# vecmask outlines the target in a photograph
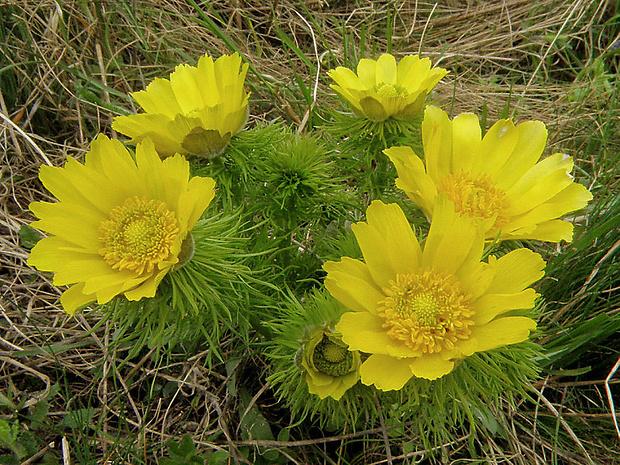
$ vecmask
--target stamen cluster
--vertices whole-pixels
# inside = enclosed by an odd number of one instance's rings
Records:
[[[178,236],[178,223],[174,213],[167,208],[164,202],[157,200],[148,200],[135,197],[126,200],[124,204],[115,208],[110,212],[109,219],[102,222],[99,229],[101,242],[105,245],[98,251],[106,262],[115,269],[135,271],[140,274],[152,272],[157,264],[167,259],[170,255],[170,251]]]
[[[471,333],[469,328],[474,322],[469,318],[474,314],[469,305],[469,297],[454,277],[449,275],[442,275],[431,270],[426,270],[420,273],[398,274],[395,280],[390,280],[390,287],[383,290],[387,297],[378,304],[380,316],[385,319],[383,326],[392,339],[401,341],[415,351],[433,354],[443,349],[452,350],[457,339],[466,339]]]

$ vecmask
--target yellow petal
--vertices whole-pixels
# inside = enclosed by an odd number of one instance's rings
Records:
[[[392,117],[398,120],[407,121],[411,120],[417,116],[421,112],[424,107],[426,97],[426,93],[422,92],[417,95],[415,94],[410,95],[405,101],[400,100],[399,104],[400,109],[393,114]]]
[[[237,105],[236,109],[227,108],[226,104],[219,104],[214,106],[204,108],[199,111],[198,115],[200,119],[202,128],[209,129],[216,129],[222,135],[228,132],[232,134],[236,134],[246,121],[247,111],[247,105]]]
[[[30,205],[30,209],[40,220],[30,224],[34,227],[63,239],[84,249],[96,252],[101,246],[98,236],[99,224],[104,220],[108,218],[98,210],[93,208],[88,208],[81,204],[62,202],[51,203],[47,202],[34,202]]]
[[[527,238],[556,242],[563,240],[570,241],[572,236],[572,225],[561,221],[553,221],[568,213],[583,208],[592,198],[592,194],[582,185],[572,182],[556,195],[542,204],[521,215],[511,219],[511,221],[502,228],[513,238],[520,238],[519,230],[527,229]]]
[[[481,142],[478,155],[476,159],[477,163],[472,166],[472,171],[477,173],[479,172],[487,174],[493,177],[507,161],[513,152],[517,143],[518,137],[518,132],[514,124],[511,120],[499,120],[494,124],[484,136]]]
[[[97,198],[98,199],[105,196],[108,202],[108,210],[104,211],[108,214],[111,208],[121,204],[130,196],[142,196],[146,194],[145,187],[141,181],[135,164],[130,154],[120,141],[110,139],[100,134],[92,143],[89,151],[86,156],[85,166],[91,173],[100,172],[106,176],[105,189],[97,193],[88,192],[89,199]],[[85,182],[83,180],[73,182]]]
[[[319,378],[310,376],[309,373],[306,373],[306,380],[308,387],[308,391],[312,394],[318,395],[322,399],[329,397],[331,397],[338,388],[339,384],[333,377],[329,377],[324,375],[326,379],[329,378],[328,383],[323,383],[319,382]],[[321,375],[319,372],[317,375]]]
[[[190,180],[187,191],[180,196],[178,215],[179,223],[183,225],[186,229],[191,231],[213,199],[215,195],[215,181],[211,178],[203,178],[195,177]]]
[[[506,214],[510,216],[516,216],[528,211],[552,198],[574,181],[569,173],[573,165],[572,158],[562,154],[555,154],[540,162],[530,169],[507,193],[510,200],[510,206]]]
[[[416,78],[420,73],[415,72],[419,66],[420,59],[418,55],[407,55],[400,60],[397,66],[397,80],[396,84],[400,87],[405,87],[409,83],[413,81],[415,82]],[[429,68],[430,66],[430,60],[424,59],[429,61]],[[406,89],[410,91],[410,89]]]
[[[391,117],[395,117],[399,114],[402,109],[404,104],[406,104],[407,100],[401,96],[388,96],[377,93],[377,97],[381,104],[387,116]]]
[[[129,287],[131,287],[131,281],[126,281],[124,282],[115,284],[110,286],[99,288],[96,293],[97,303],[100,305],[110,302],[114,298],[121,294]]]
[[[455,214],[453,206],[444,195],[439,195],[437,198],[430,230],[425,242],[422,257],[422,264],[424,268],[431,268],[437,271],[455,275],[460,267],[470,267],[472,263],[479,262],[484,244],[484,237],[477,229],[472,219]]]
[[[72,262],[71,267],[62,270],[62,276],[70,278],[72,282],[84,282],[84,292],[90,294],[96,294],[100,304],[108,301],[118,293],[135,287],[144,281],[148,277],[141,277],[134,272],[127,270],[119,271],[114,269],[101,259],[97,260],[91,258],[90,262],[84,260],[80,262],[76,261]],[[76,278],[81,268],[83,272],[82,278]],[[111,288],[118,289],[115,293],[109,294]],[[61,274],[60,272],[55,275],[55,280]],[[87,267],[90,267],[87,272]]]
[[[438,184],[443,177],[450,173],[452,165],[453,147],[452,124],[447,114],[442,110],[436,107],[431,106],[427,106],[424,114],[424,118],[422,124],[422,135],[426,170],[430,177]]]
[[[397,69],[395,57],[390,54],[384,54],[379,57],[376,66],[376,79],[377,83],[386,83],[392,85],[396,84],[397,80]]]
[[[131,138],[131,143],[136,144],[146,139],[151,139],[157,148],[158,153],[162,156],[170,156],[176,153],[186,153],[181,144],[185,136],[191,129],[179,125],[179,123],[167,116],[156,114],[140,114],[136,115],[115,117],[112,127],[117,131]]]
[[[145,197],[163,200],[167,200],[163,182],[164,175],[163,164],[161,159],[155,150],[153,140],[146,139],[136,146],[136,162],[140,175],[140,181],[145,187]],[[185,190],[187,181],[187,177],[181,178],[179,183],[180,185],[178,191],[180,192]],[[168,208],[174,208],[177,206],[168,204]]]
[[[309,367],[306,363],[302,362],[302,364],[307,371],[307,380],[308,384],[312,383],[313,387],[324,387],[334,385],[335,377],[317,371]],[[309,391],[314,393],[312,390]]]
[[[373,87],[379,83],[376,77],[376,69],[377,65],[376,61],[369,59],[361,59],[358,64],[357,69],[357,74],[364,88],[369,89]]]
[[[537,224],[533,230],[525,235],[519,235],[518,233],[513,236],[517,239],[522,238],[550,242],[558,242],[562,241],[571,242],[573,238],[573,224],[568,221],[560,220],[553,220]]]
[[[42,271],[48,271],[55,272],[54,279],[54,284],[60,286],[73,284],[110,272],[116,273],[101,258],[96,250],[89,252],[77,247],[73,244],[55,236],[50,236],[39,241],[32,250],[27,263]],[[86,293],[93,293],[87,289]]]
[[[495,262],[487,263],[475,261],[480,259],[481,253],[476,257],[472,257],[471,261],[466,261],[457,271],[456,275],[460,283],[463,285],[470,297],[472,302],[487,292],[488,287],[493,280],[495,275]]]
[[[335,329],[342,334],[343,341],[348,345],[350,350],[357,350],[368,353],[388,355],[396,357],[413,357],[418,354],[404,344],[392,340],[382,326],[385,320],[382,318],[367,312],[347,312],[341,316],[341,318]]]
[[[39,177],[44,186],[61,202],[80,203],[85,206],[92,206],[96,208],[102,213],[106,214],[116,205],[114,201],[116,196],[107,179],[102,173],[91,170],[70,157],[68,157],[64,168],[41,165]]]
[[[175,210],[177,210],[177,219],[179,219],[179,208],[195,206],[202,203],[203,199],[197,197],[190,199],[186,198],[190,190],[190,169],[189,164],[186,158],[179,154],[167,158],[161,163],[157,153],[153,150],[150,155],[157,164],[155,167],[161,171],[162,175],[162,184],[164,196],[162,197],[168,205],[174,205]],[[157,192],[157,186],[150,182],[149,188],[153,195]],[[191,179],[199,183],[203,180],[212,179],[208,178],[195,177]]]
[[[329,397],[331,397],[336,400],[339,400],[349,388],[356,384],[359,378],[359,373],[356,371],[340,377],[332,377],[313,371],[308,371],[306,374],[306,381],[308,385],[308,390],[310,393],[318,395],[322,399]]]
[[[158,287],[160,283],[163,278],[170,270],[170,268],[166,268],[168,269],[161,270],[157,273],[152,275],[147,279],[143,281],[140,285],[127,291],[124,291],[124,295],[130,300],[139,300],[143,298],[150,298],[155,296]]]
[[[131,94],[132,98],[148,113],[165,115],[169,118],[173,118],[176,113],[180,113],[181,109],[176,100],[170,81],[160,78],[155,78],[147,87],[145,91],[139,91]]]
[[[439,82],[444,76],[448,74],[448,70],[438,67],[428,70],[428,75],[421,83],[420,87],[426,89],[426,93],[430,92]],[[424,61],[424,59],[420,61]],[[430,66],[430,59],[429,64]]]
[[[97,294],[101,288],[112,286],[132,279],[135,274],[127,271],[121,272],[114,270],[101,259],[94,256],[80,259],[65,256],[66,262],[62,268],[58,268],[54,276],[54,284],[59,286],[82,282],[84,283],[83,290],[85,294]],[[63,257],[60,253],[58,257]]]
[[[331,88],[342,96],[351,106],[353,111],[358,114],[362,114],[363,112],[361,107],[359,103],[359,99],[357,98],[346,88],[335,85],[330,85]]]
[[[547,139],[547,131],[544,123],[537,121],[529,121],[518,124],[516,127],[518,135],[517,142],[510,157],[495,175],[496,181],[501,188],[506,191],[512,187],[527,171],[537,163],[541,156],[545,147]]]
[[[84,294],[82,291],[84,285],[77,284],[64,291],[60,299],[63,310],[72,317],[79,308],[95,301],[95,296],[91,294]]]
[[[476,160],[480,156],[481,134],[481,127],[477,116],[470,113],[463,113],[456,117],[452,122],[453,154],[452,164],[450,168],[452,172],[458,172],[462,170],[469,173],[477,163]]]
[[[425,95],[435,86],[441,77],[434,72],[430,70],[431,66],[431,61],[427,58],[419,59],[411,62],[410,66],[404,67],[402,71],[401,70],[400,65],[398,69],[398,85],[405,88],[410,93],[421,93]],[[434,79],[436,77],[440,77],[433,83],[427,80],[432,75]],[[401,64],[408,57],[406,57],[401,60]],[[430,84],[427,86],[427,82]]]
[[[361,222],[353,225],[352,229],[364,256],[365,261],[374,280],[381,288],[389,286],[389,281],[395,279],[396,274],[410,273],[420,265],[421,251],[417,240],[403,212],[397,204],[385,204],[380,201],[373,201],[367,210],[367,223]]]
[[[375,355],[373,354],[363,363],[360,369],[361,379],[362,383],[366,385],[374,385],[376,388],[384,391],[401,389],[413,375],[410,367],[411,359],[405,358],[399,359],[384,355]]]
[[[539,254],[525,248],[521,248],[512,251],[499,259],[495,262],[496,272],[493,280],[486,292],[493,294],[507,294],[520,292],[543,277],[546,264]]]
[[[344,394],[344,393],[358,382],[360,376],[359,371],[355,371],[344,376],[336,378],[338,381],[335,388],[329,396],[333,398],[338,401]]]
[[[201,93],[202,100],[206,106],[211,106],[216,104],[221,101],[220,93],[218,88],[214,62],[211,56],[207,55],[204,55],[198,59],[196,79],[199,84],[198,88]],[[221,56],[219,60],[225,57]],[[237,66],[237,72],[239,66]]]
[[[363,84],[358,77],[353,71],[348,68],[344,67],[339,67],[335,69],[328,72],[329,77],[333,79],[339,87],[346,90],[350,88],[359,89],[363,89],[365,88]],[[332,88],[334,87],[332,84]]]
[[[437,195],[437,189],[433,180],[426,172],[425,166],[422,161],[414,152],[410,147],[392,147],[383,151],[395,165],[399,177],[396,180],[396,186],[405,191],[405,194],[415,203],[422,208],[427,215],[430,215],[433,211],[435,199]]]
[[[136,146],[136,161],[140,174],[142,183],[146,186],[146,195],[150,198],[158,199],[164,201],[169,207],[177,212],[177,220],[179,206],[188,200],[180,198],[187,193],[190,174],[189,163],[182,155],[176,155],[162,160],[156,151],[152,141],[147,139]],[[185,204],[185,208],[190,208],[193,206]]]
[[[516,292],[508,294],[486,294],[473,303],[475,311],[472,320],[477,325],[484,325],[498,316],[511,310],[520,309],[530,309],[534,307],[536,299],[540,296],[531,287],[520,292]]]
[[[525,341],[529,336],[530,332],[536,328],[536,322],[530,318],[524,317],[518,317],[503,317],[495,319],[484,325],[473,327],[470,339],[475,339],[477,352],[485,351],[500,347]],[[459,347],[459,341],[455,344]]]
[[[436,353],[437,354],[425,354],[420,357],[411,360],[410,369],[414,376],[431,380],[437,379],[451,372],[454,367],[454,362],[444,360],[441,355]]]
[[[377,313],[377,303],[385,297],[375,283],[365,263],[344,256],[340,262],[327,261],[322,268],[328,273],[325,282],[325,286],[332,295],[349,309],[362,312],[367,311],[373,314]]]
[[[176,67],[174,72],[170,76],[170,82],[176,99],[181,109],[181,113],[188,115],[206,105],[202,97],[202,93],[195,79],[197,73],[197,69],[185,64],[181,64]]]
[[[231,97],[230,90],[235,88],[235,93],[239,91],[239,96],[244,95],[243,84],[248,67],[246,63],[243,67],[241,56],[236,52],[231,55],[223,55],[216,60],[214,64],[215,82],[221,91],[219,99],[224,101]],[[204,89],[203,92],[208,95],[208,89]]]

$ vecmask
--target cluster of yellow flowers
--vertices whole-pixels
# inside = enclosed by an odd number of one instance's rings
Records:
[[[335,329],[352,352],[365,354],[359,370],[362,383],[383,390],[401,389],[412,376],[433,380],[450,373],[459,361],[475,353],[524,341],[537,324],[531,318],[511,315],[512,310],[533,309],[538,295],[530,286],[544,275],[545,263],[540,255],[525,248],[519,248],[499,258],[492,256],[483,262],[485,240],[528,239],[555,242],[572,240],[573,224],[559,218],[585,206],[592,196],[584,186],[574,183],[571,174],[573,159],[565,154],[555,154],[539,162],[547,141],[546,125],[539,121],[529,121],[516,125],[509,119],[498,120],[483,137],[477,115],[465,113],[451,120],[440,108],[426,106],[422,124],[423,160],[409,147],[392,147],[383,151],[395,165],[398,175],[396,186],[421,208],[431,222],[430,230],[422,246],[400,207],[375,201],[367,209],[367,221],[354,224],[352,228],[365,261],[344,257],[341,261],[324,263],[327,290],[351,311],[343,314]],[[392,55],[383,55],[376,61],[364,59],[359,62],[357,76],[350,69],[338,68],[329,74],[338,84],[331,87],[347,100],[354,112],[375,122],[390,118],[407,120],[417,115],[428,93],[447,72],[439,68],[431,69],[429,60],[407,55],[397,66]],[[317,395],[335,397],[327,384],[322,389],[314,388]],[[334,385],[341,385],[340,378],[333,378]]]
[[[215,196],[215,180],[204,177],[190,177],[190,166],[184,155],[211,157],[222,151],[233,135],[239,131],[247,119],[249,95],[243,87],[248,66],[237,53],[214,60],[208,56],[201,57],[197,67],[179,65],[168,79],[157,78],[143,91],[131,94],[146,113],[117,117],[112,124],[114,129],[132,138],[130,143],[136,144],[135,158],[120,142],[101,135],[94,140],[83,165],[69,156],[64,168],[41,166],[40,180],[59,202],[35,202],[29,207],[39,220],[32,225],[50,234],[33,248],[27,263],[43,271],[54,272],[54,285],[71,287],[62,294],[61,302],[66,312],[73,315],[78,308],[95,301],[102,305],[121,293],[130,301],[153,297],[162,278],[178,264],[184,247],[192,247],[188,235]]]
[[[328,72],[336,83],[332,88],[347,100],[355,114],[375,122],[390,120],[407,121],[424,112],[421,129],[424,157],[418,156],[411,147],[391,147],[384,151],[397,169],[396,185],[422,210],[432,224],[422,244],[399,206],[375,200],[367,209],[366,220],[351,227],[363,254],[363,261],[347,257],[324,263],[326,289],[348,309],[334,328],[321,328],[305,345],[301,361],[310,393],[338,399],[359,380],[382,390],[400,390],[412,376],[433,380],[450,373],[461,360],[475,353],[524,341],[537,326],[532,318],[513,315],[513,310],[533,309],[538,295],[530,286],[544,275],[545,264],[540,255],[524,248],[483,260],[485,243],[513,239],[530,239],[554,242],[572,239],[573,225],[560,217],[584,206],[592,197],[586,188],[573,182],[571,157],[556,153],[540,161],[548,135],[544,123],[535,120],[515,125],[509,118],[498,121],[483,136],[478,117],[467,112],[451,120],[443,110],[432,106],[424,107],[426,96],[448,71],[431,67],[430,60],[408,55],[398,62],[387,53],[377,60],[361,59],[356,73],[343,67]],[[112,127],[136,145],[135,157],[121,143],[100,134],[93,143],[82,164],[69,157],[64,167],[41,167],[40,180],[59,202],[34,202],[30,208],[38,219],[33,225],[50,234],[33,248],[28,263],[40,270],[54,272],[54,285],[70,287],[61,296],[62,307],[71,315],[88,303],[104,304],[120,294],[133,301],[154,296],[163,277],[177,266],[191,245],[190,232],[215,196],[215,180],[191,175],[186,155],[212,158],[222,151],[247,120],[249,95],[243,85],[248,66],[235,54],[215,60],[204,55],[195,67],[180,64],[168,79],[156,78],[145,90],[131,94],[145,113],[115,118]]]

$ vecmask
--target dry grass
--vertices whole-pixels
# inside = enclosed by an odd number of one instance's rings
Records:
[[[70,452],[74,463],[122,463],[128,449],[139,450],[144,463],[153,463],[159,444],[188,432],[199,445],[212,450],[225,449],[240,460],[239,448],[260,444],[240,440],[238,404],[228,396],[226,371],[205,369],[205,353],[195,354],[182,363],[171,354],[158,360],[150,352],[123,365],[125,347],[111,352],[107,344],[114,328],[97,327],[98,314],[89,312],[75,318],[67,318],[57,305],[59,293],[47,278],[25,265],[29,253],[19,235],[20,228],[33,220],[28,204],[46,197],[37,179],[38,166],[44,163],[60,166],[67,155],[80,158],[97,132],[110,133],[110,120],[120,109],[133,110],[126,93],[143,88],[153,76],[167,74],[176,63],[194,62],[203,52],[224,53],[234,45],[256,72],[247,79],[252,89],[253,122],[280,118],[297,125],[309,105],[296,85],[295,74],[311,89],[317,71],[311,33],[315,33],[321,65],[318,98],[319,104],[335,107],[338,103],[329,90],[325,69],[341,63],[350,51],[344,49],[343,30],[349,44],[364,41],[367,51],[381,52],[387,49],[386,28],[388,13],[393,21],[391,48],[396,53],[421,51],[451,71],[433,96],[440,105],[456,114],[463,111],[488,112],[490,122],[500,116],[509,97],[516,120],[541,119],[549,126],[551,149],[570,151],[593,179],[603,175],[609,164],[585,150],[590,138],[597,133],[605,97],[585,79],[575,81],[575,61],[568,63],[563,45],[568,42],[584,70],[614,42],[600,32],[614,10],[613,1],[553,0],[511,0],[492,2],[465,0],[378,2],[326,1],[276,1],[240,0],[201,2],[175,0],[86,2],[42,0],[0,1],[0,23],[9,39],[0,49],[0,173],[2,178],[0,212],[0,326],[0,393],[13,392],[13,400],[25,408],[48,397],[51,422],[57,424],[66,412],[85,408],[92,431],[43,428],[38,434],[64,458]],[[567,386],[551,378],[539,387],[542,400],[535,410],[515,413],[500,443],[479,444],[488,454],[488,463],[587,463],[588,449],[616,464],[618,447],[588,436],[588,422],[609,419],[601,385],[594,381],[572,388],[586,390],[592,405],[565,404],[561,394]],[[396,463],[402,459],[423,457],[424,450],[387,458],[380,428],[356,433],[261,443],[285,451],[297,451],[290,463],[308,463],[305,458],[324,450],[325,463],[339,463],[336,455],[355,439],[366,438],[363,463]],[[578,432],[559,422],[558,434],[574,445],[571,452],[551,442],[536,423],[539,415],[572,417],[583,424]],[[259,383],[255,399],[277,424],[285,413],[274,402],[268,386]],[[62,438],[68,434],[84,434],[84,451],[62,452]],[[280,30],[289,37],[311,62],[311,66],[282,41]],[[454,452],[466,447],[466,437],[451,445]],[[571,98],[578,87],[585,91],[587,98]],[[59,385],[59,393],[51,396],[52,385]],[[553,391],[552,401],[542,397]]]

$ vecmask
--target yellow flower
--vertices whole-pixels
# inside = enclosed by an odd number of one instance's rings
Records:
[[[360,355],[358,351],[349,351],[338,334],[323,327],[314,332],[308,343],[303,347],[302,365],[306,371],[306,380],[310,393],[318,395],[322,399],[329,397],[339,400],[345,392],[359,381],[359,368],[361,364]]]
[[[70,157],[63,168],[42,166],[39,175],[44,186],[57,198],[58,202],[34,202],[29,207],[38,219],[32,225],[51,235],[38,242],[31,252],[27,263],[42,271],[54,272],[54,284],[60,286],[71,285],[61,296],[61,303],[68,314],[73,315],[78,308],[95,300],[102,305],[121,293],[131,300],[154,296],[160,281],[178,262],[183,242],[213,198],[215,182],[211,178],[189,177],[189,163],[180,155],[161,160],[150,140],[146,140],[137,146],[135,160],[119,141],[100,135],[93,142],[83,165]]]
[[[400,120],[411,120],[421,112],[427,95],[449,71],[441,68],[431,68],[431,61],[427,58],[421,59],[416,55],[410,55],[403,57],[397,65],[394,57],[388,53],[380,56],[378,60],[364,59],[360,60],[357,67],[357,75],[350,69],[341,66],[327,73],[336,83],[332,88],[348,101],[354,112],[373,121],[382,121],[391,117]]]
[[[162,156],[170,156],[176,153],[213,157],[221,153],[233,135],[239,131],[247,119],[249,94],[245,93],[244,82],[249,65],[241,63],[241,57],[236,53],[222,56],[215,61],[207,54],[200,58],[196,68],[184,64],[177,66],[169,79],[157,78],[144,90],[130,94],[145,111],[144,114],[116,117],[111,127],[130,138],[134,144],[150,137],[154,142],[157,150]]]
[[[547,141],[547,130],[541,121],[528,121],[516,125],[509,119],[503,119],[494,124],[482,138],[478,118],[473,114],[462,114],[451,121],[445,112],[429,105],[426,109],[422,127],[424,162],[408,147],[393,147],[384,151],[396,166],[398,177],[395,184],[431,218],[434,214],[433,210],[436,196],[442,192],[452,201],[457,212],[475,218],[488,239],[530,239],[555,242],[572,240],[573,224],[558,218],[568,213],[584,207],[593,195],[583,186],[574,182],[570,172],[573,166],[572,157],[558,153],[539,161]]]
[[[451,204],[444,196],[439,196],[430,230],[422,249],[403,212],[398,205],[374,201],[367,210],[367,221],[354,224],[352,228],[364,257],[364,262],[347,257],[338,262],[326,262],[323,267],[328,273],[324,284],[331,294],[353,312],[344,313],[335,328],[350,349],[371,354],[360,367],[361,382],[385,390],[398,390],[413,376],[432,380],[450,373],[458,361],[475,353],[524,341],[537,324],[531,318],[509,315],[511,310],[533,308],[537,293],[528,286],[543,276],[544,261],[539,255],[525,248],[515,250],[497,259],[491,256],[487,262],[481,262],[485,239],[471,219],[456,214]]]

